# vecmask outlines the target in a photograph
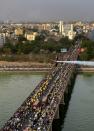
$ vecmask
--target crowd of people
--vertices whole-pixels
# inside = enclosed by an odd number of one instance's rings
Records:
[[[68,82],[68,78],[73,68],[73,65],[63,64],[57,64],[52,70],[38,85],[35,89],[30,95],[24,102],[21,106],[7,122],[1,130],[2,131],[48,131],[50,126],[51,125],[55,115],[58,105],[60,102],[62,95],[64,92]],[[65,60],[72,59],[76,59],[77,55],[77,46],[75,46],[75,48],[70,49],[68,53],[65,56]]]

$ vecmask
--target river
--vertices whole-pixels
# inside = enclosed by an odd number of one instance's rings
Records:
[[[71,100],[70,100],[68,108],[64,121],[64,125],[62,125],[62,131],[93,131],[94,129],[94,74],[86,75],[88,74],[83,75],[85,74],[81,74],[77,76],[73,91],[71,96]]]
[[[94,127],[94,74],[86,75],[88,74],[79,74],[76,79],[76,80],[71,97],[67,111],[65,116],[64,123],[62,124],[60,129],[63,131],[93,131]],[[33,73],[35,74],[27,73],[0,73],[0,127],[10,118],[15,111],[22,103],[28,96],[36,86],[41,80],[44,76],[44,74],[39,74]],[[53,131],[57,131],[59,130],[55,130]]]
[[[0,73],[0,126],[1,128],[3,124],[11,117],[18,107],[20,107],[20,106],[23,102],[29,95],[40,81],[41,81],[44,76],[44,73],[32,73],[34,74],[30,73],[21,73],[17,72],[15,73]]]

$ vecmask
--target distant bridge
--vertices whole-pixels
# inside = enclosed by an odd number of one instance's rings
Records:
[[[75,72],[75,65],[71,64],[63,63],[56,63],[56,64],[44,79],[41,81],[30,95],[23,103],[14,114],[7,122],[3,127],[1,130],[2,131],[50,131],[52,130],[52,126],[53,120],[59,118],[59,105],[61,104],[65,104],[64,100],[64,96],[66,92],[67,93],[69,89],[68,85],[69,85],[73,76]],[[58,59],[66,61],[67,60],[73,61],[77,60],[79,54],[78,50],[79,46],[79,44],[77,44],[69,50],[64,56],[65,57],[61,57]]]

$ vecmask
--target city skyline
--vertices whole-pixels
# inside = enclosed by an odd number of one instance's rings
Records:
[[[53,21],[62,20],[66,21],[77,20],[91,21],[94,20],[93,12],[93,8],[94,2],[93,0],[88,0],[90,1],[85,0],[81,1],[82,0],[57,0],[38,0],[26,0],[28,1],[22,0],[15,0],[17,1],[9,0],[0,0],[0,20],[4,20],[5,21],[7,20],[22,21],[26,20],[31,21],[47,21],[51,20]]]

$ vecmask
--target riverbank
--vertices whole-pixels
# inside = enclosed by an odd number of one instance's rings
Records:
[[[86,73],[84,72],[89,73],[94,73],[94,67],[79,67],[78,69],[77,67],[77,72],[80,73]]]
[[[33,68],[29,67],[31,68],[25,67],[7,67],[1,68],[0,66],[0,72],[18,72],[16,71],[21,72],[48,72],[53,68],[49,67],[49,68],[44,67],[42,68],[43,67],[39,68]],[[84,72],[89,73],[94,73],[94,68],[77,68],[77,72],[80,73],[86,73]]]
[[[17,71],[21,71],[19,72],[25,71],[26,72],[30,71],[39,72],[46,72],[47,70],[47,72],[52,68],[52,64],[48,63],[44,63],[32,62],[14,62],[0,61],[0,72],[4,72],[15,71],[13,72]]]
[[[52,65],[53,64],[48,63],[44,63],[32,62],[14,62],[0,61],[0,72],[9,71],[42,71],[40,72],[45,71],[49,71],[51,69]]]
[[[23,72],[21,71],[27,72],[31,72],[29,71],[34,72],[47,72],[52,69],[53,65],[54,64],[49,63],[45,63],[33,62],[14,62],[0,61],[0,72],[9,72],[14,71],[14,72],[18,71]],[[89,72],[94,72],[94,67],[87,67],[83,66],[85,67],[77,67],[77,71],[78,73]]]
[[[12,62],[4,61],[0,61],[0,67],[4,68],[5,67],[9,67],[7,68],[15,67],[13,68],[17,67],[21,68],[19,67],[26,68],[24,67],[32,68],[30,67],[35,68],[45,68],[43,67],[48,68],[52,66],[52,64],[51,63],[47,63],[33,62]]]
[[[10,68],[6,67],[2,68],[0,66],[0,72],[49,72],[49,70],[53,69],[51,68],[28,68],[22,67],[24,68],[18,67],[14,67],[16,68],[12,67]]]

